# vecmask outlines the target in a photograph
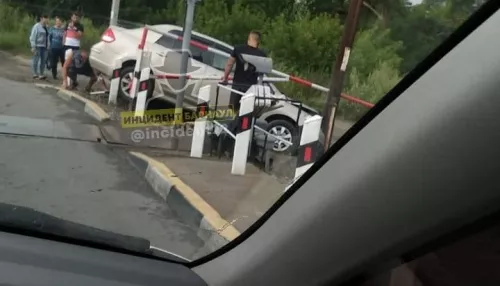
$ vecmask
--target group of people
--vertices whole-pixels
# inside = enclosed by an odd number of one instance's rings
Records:
[[[46,79],[45,72],[46,67],[51,70],[53,79],[57,79],[58,71],[57,67],[60,62],[62,69],[62,87],[66,89],[69,88],[76,88],[77,84],[76,77],[77,74],[83,74],[92,78],[86,88],[88,91],[96,80],[95,73],[89,64],[87,52],[81,50],[81,42],[84,32],[84,27],[80,22],[80,13],[74,12],[64,26],[60,17],[55,17],[53,26],[49,26],[49,18],[44,15],[40,17],[38,22],[32,27],[31,33],[29,38],[33,57],[32,70],[34,79]],[[72,79],[69,84],[67,78]]]
[[[33,54],[33,79],[46,79],[44,74],[46,65],[51,68],[53,79],[57,79],[57,66],[60,61],[62,68],[62,88],[76,88],[77,84],[76,77],[78,73],[90,77],[90,81],[85,90],[90,92],[90,89],[97,79],[95,71],[91,67],[88,58],[88,53],[80,49],[82,39],[84,31],[84,27],[80,22],[80,17],[78,13],[74,12],[71,17],[63,27],[61,18],[55,17],[54,25],[49,28],[49,20],[47,16],[41,16],[38,23],[33,26],[30,37],[31,50]],[[244,93],[248,90],[250,86],[257,83],[257,75],[255,70],[249,69],[242,59],[241,54],[247,54],[265,57],[266,55],[263,51],[259,49],[261,38],[261,33],[254,31],[249,33],[247,44],[236,46],[227,62],[222,80],[227,81],[230,73],[234,64],[236,64],[232,87],[234,89]],[[239,108],[241,95],[232,91],[230,98],[230,103],[237,111]],[[68,83],[67,77],[71,79],[71,83]]]

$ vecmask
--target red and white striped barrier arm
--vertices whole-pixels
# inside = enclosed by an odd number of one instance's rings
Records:
[[[186,75],[186,79],[197,80],[215,80],[222,81],[222,78],[219,76],[194,75]],[[162,73],[164,74],[159,74],[152,76],[153,78],[158,79],[180,79],[182,75],[178,74],[174,74]],[[266,82],[287,82],[288,80],[287,78],[275,77],[264,77],[263,81]],[[228,77],[228,81],[232,81],[232,77]]]
[[[319,91],[325,92],[329,92],[329,89],[320,85],[311,82],[292,75],[287,74],[276,70],[272,70],[272,73],[283,77],[289,81],[294,82],[307,87],[310,87]],[[208,51],[225,57],[229,57],[231,56],[227,53],[219,50],[192,40],[191,39],[190,45],[197,47],[203,50]],[[341,94],[341,97],[347,100],[361,105],[370,108],[374,106],[374,104],[345,94]],[[169,37],[175,40],[182,41],[183,37],[177,35],[156,30],[154,27],[147,25],[146,28],[152,31]]]

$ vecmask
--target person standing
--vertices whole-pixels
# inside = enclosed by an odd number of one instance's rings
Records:
[[[65,54],[63,42],[64,35],[64,31],[65,31],[60,18],[55,16],[55,25],[49,29],[49,39],[50,53],[49,51],[50,58],[49,60],[53,78],[57,80],[57,66],[59,62],[63,67],[64,61],[64,54]]]
[[[33,54],[32,70],[34,79],[44,79],[47,77],[44,75],[45,69],[47,52],[48,40],[48,32],[46,26],[49,18],[45,15],[40,17],[39,22],[35,24],[32,28],[31,33],[29,39],[30,40],[31,50]]]
[[[70,21],[65,25],[64,30],[65,31],[63,41],[65,51],[68,49],[79,50],[81,45],[81,39],[83,35],[84,31],[84,26],[80,22],[80,17],[78,12],[74,12],[71,17]]]
[[[242,93],[244,93],[253,85],[257,84],[258,76],[254,68],[249,65],[245,65],[245,62],[241,56],[242,54],[246,54],[256,56],[266,57],[266,53],[259,48],[261,40],[261,34],[256,31],[251,31],[248,36],[247,42],[245,45],[241,45],[234,47],[233,51],[226,64],[224,75],[222,79],[226,83],[235,62],[236,66],[233,79],[232,89],[236,90]],[[229,104],[234,108],[235,112],[238,112],[240,107],[240,102],[242,95],[234,92],[231,92]]]

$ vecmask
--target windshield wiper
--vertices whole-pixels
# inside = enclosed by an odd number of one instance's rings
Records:
[[[143,238],[119,234],[112,232],[69,221],[41,212],[31,208],[4,203],[0,203],[0,226],[3,227],[45,234],[74,239],[104,245],[115,248],[122,249],[134,252],[158,256],[180,262],[188,262],[188,260],[165,251],[158,253],[157,248],[151,246],[150,241]]]

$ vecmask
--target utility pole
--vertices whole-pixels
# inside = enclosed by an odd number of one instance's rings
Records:
[[[187,81],[186,77],[189,57],[189,51],[194,17],[195,7],[197,2],[202,0],[187,0],[187,6],[185,18],[185,22],[183,30],[182,50],[182,54],[180,70],[180,84],[181,90],[177,93],[176,97],[175,114],[175,120],[183,117],[183,105],[185,90],[185,88]],[[178,139],[175,135],[173,145],[176,150],[178,146]],[[175,124],[177,129],[177,124]]]
[[[181,89],[178,93],[176,99],[176,114],[178,108],[182,109],[183,105],[184,96],[185,90],[187,69],[189,57],[189,52],[193,22],[196,2],[199,0],[187,0],[187,7],[183,32],[182,49],[182,54],[180,72],[180,85]]]
[[[338,53],[333,68],[329,90],[323,113],[322,129],[325,135],[324,150],[326,151],[330,146],[333,138],[334,124],[342,90],[343,88],[344,77],[355,36],[360,9],[363,1],[361,0],[350,0],[348,12]]]
[[[112,25],[116,26],[118,23],[118,19],[120,3],[120,0],[112,0],[111,12],[110,17],[110,25]]]

